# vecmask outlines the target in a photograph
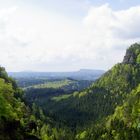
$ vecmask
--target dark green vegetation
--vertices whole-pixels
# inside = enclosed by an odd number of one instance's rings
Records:
[[[37,139],[37,138],[33,132],[32,134],[32,130],[37,128],[34,122],[30,117],[31,117],[30,112],[23,102],[21,101],[22,99],[22,92],[17,86],[15,82],[12,78],[8,77],[7,73],[6,73],[4,68],[0,67],[0,140],[16,140],[33,139],[31,138]],[[33,124],[34,126],[32,127],[31,125]]]
[[[0,110],[1,121],[0,136],[3,137],[5,136],[10,137],[12,132],[18,139],[29,137],[39,138],[43,140],[140,140],[140,44],[135,43],[127,51],[122,63],[117,64],[94,83],[81,91],[76,90],[69,92],[68,86],[74,82],[74,81],[70,79],[66,79],[66,82],[58,81],[54,83],[49,83],[49,85],[43,83],[39,86],[27,89],[26,93],[22,99],[21,92],[17,87],[13,80],[6,76],[2,76],[5,71],[1,72],[2,74],[0,76],[2,79],[0,83],[0,101],[1,105]],[[6,126],[8,125],[4,123],[10,123],[9,121],[19,122],[17,128],[10,131],[5,131]],[[30,125],[35,127],[29,128]],[[64,93],[61,91],[65,89]],[[22,102],[23,100],[26,105]]]
[[[98,123],[98,125],[96,125],[91,129],[88,131],[83,131],[86,133],[85,138],[88,140],[94,139],[101,140],[139,140],[140,138],[140,84],[136,89],[131,92],[127,99],[123,104],[123,105],[117,107],[115,110],[114,114],[105,119],[106,120],[102,122],[104,123]],[[79,135],[76,136],[79,137],[80,137],[83,132]]]
[[[63,97],[61,96],[67,97],[67,95],[71,94],[76,91],[80,91],[88,87],[92,84],[92,81],[79,81],[71,79],[67,79],[55,80],[55,79],[51,81],[47,81],[46,83],[40,84],[35,85],[27,87],[24,88],[25,92],[24,98],[28,104],[32,104],[34,101],[37,104],[44,106],[44,104],[45,104],[53,99]]]

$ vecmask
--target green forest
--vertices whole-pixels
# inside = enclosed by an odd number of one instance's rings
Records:
[[[8,75],[4,68],[0,66],[0,140],[140,140],[140,43],[134,43],[126,51],[126,53],[122,62],[115,65],[98,79],[96,81],[76,80],[68,78],[58,80],[38,82],[33,81],[26,85],[19,86],[18,81],[8,76]]]

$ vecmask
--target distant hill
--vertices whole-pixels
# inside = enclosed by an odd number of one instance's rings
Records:
[[[58,78],[62,79],[65,78],[71,78],[75,80],[95,80],[100,77],[104,72],[105,74],[105,71],[103,70],[96,70],[84,69],[80,69],[82,70],[71,72],[11,72],[7,73],[10,75],[8,76],[11,76],[17,79],[20,78],[46,78],[50,79],[55,78],[55,79]]]

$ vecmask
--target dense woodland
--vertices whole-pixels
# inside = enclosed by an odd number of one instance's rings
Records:
[[[79,81],[75,81],[71,79],[65,79],[63,82],[58,80],[57,82],[43,83],[39,85],[29,85],[29,87],[23,90],[19,88],[14,80],[7,75],[4,68],[0,68],[0,140],[34,140],[38,139],[45,140],[140,140],[140,44],[136,43],[127,49],[126,54],[122,63],[117,64],[97,80],[91,84],[90,82],[84,81],[83,83]]]

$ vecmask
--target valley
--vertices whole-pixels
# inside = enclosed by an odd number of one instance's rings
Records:
[[[0,131],[0,140],[12,140],[14,136],[18,140],[139,140],[140,138],[140,44],[136,43],[130,46],[126,51],[126,53],[122,62],[117,64],[107,71],[108,72],[89,70],[81,70],[78,75],[76,71],[72,74],[68,73],[30,73],[26,72],[22,73],[7,73],[3,67],[0,68],[0,100],[1,104],[0,111],[0,120],[1,124]]]

